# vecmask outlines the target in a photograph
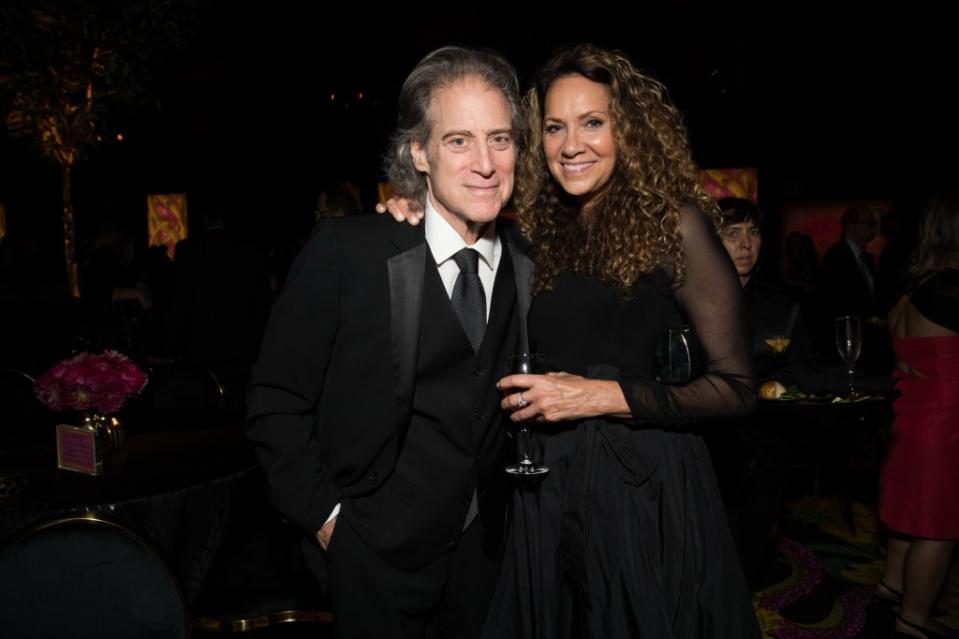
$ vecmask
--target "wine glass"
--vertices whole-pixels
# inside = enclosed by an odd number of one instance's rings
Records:
[[[520,461],[505,468],[506,473],[518,476],[534,476],[546,474],[549,470],[548,466],[533,461],[531,451],[531,436],[528,422],[520,422],[517,429],[520,449]],[[505,374],[542,374],[547,371],[542,355],[527,353],[519,353],[508,358],[505,369]]]
[[[838,353],[847,366],[849,378],[848,398],[855,398],[857,394],[854,387],[854,379],[855,363],[860,355],[862,346],[862,334],[860,318],[858,315],[848,315],[835,318],[835,336]]]

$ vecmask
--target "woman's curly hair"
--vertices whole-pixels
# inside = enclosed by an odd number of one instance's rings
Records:
[[[560,50],[544,65],[524,100],[530,140],[520,159],[516,201],[521,229],[531,242],[537,267],[533,291],[549,291],[562,271],[596,278],[627,296],[639,276],[661,271],[667,273],[674,287],[681,285],[686,277],[678,210],[685,204],[694,204],[718,224],[718,208],[698,183],[681,114],[671,103],[664,85],[636,70],[622,53],[584,44]],[[548,171],[543,147],[545,95],[555,79],[575,74],[606,86],[610,95],[610,116],[616,151],[616,165],[606,192],[587,216],[581,216],[579,203],[566,193]]]
[[[937,192],[922,203],[920,210],[918,234],[915,250],[909,270],[912,275],[919,278],[932,272],[959,265],[959,188]]]

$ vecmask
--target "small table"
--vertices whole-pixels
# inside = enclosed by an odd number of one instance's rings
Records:
[[[851,534],[855,534],[855,526],[848,489],[848,468],[854,440],[856,436],[891,419],[892,393],[877,393],[858,400],[834,402],[829,398],[813,398],[798,400],[760,400],[757,409],[757,422],[769,429],[774,429],[786,437],[794,450],[803,450],[815,460],[808,465],[818,468],[831,467],[838,471],[840,508],[845,523]],[[818,477],[814,482],[814,491],[818,492]]]

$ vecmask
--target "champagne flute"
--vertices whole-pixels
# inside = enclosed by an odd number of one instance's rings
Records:
[[[518,476],[534,476],[546,474],[549,470],[548,466],[533,461],[531,450],[531,436],[528,422],[519,422],[517,430],[520,449],[520,461],[505,468],[506,473]],[[542,374],[547,371],[541,354],[519,353],[508,358],[504,374]]]
[[[851,400],[858,396],[854,387],[854,379],[855,363],[860,355],[862,346],[862,334],[860,318],[858,315],[848,315],[835,318],[835,336],[838,353],[847,366],[849,378],[848,396]]]

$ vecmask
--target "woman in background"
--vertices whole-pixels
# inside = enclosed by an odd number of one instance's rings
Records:
[[[731,422],[728,428],[709,429],[705,434],[722,495],[730,528],[747,583],[753,589],[758,587],[762,567],[776,523],[782,511],[793,444],[787,438],[788,429],[777,428],[756,415]],[[749,341],[757,380],[762,397],[768,390],[773,397],[795,381],[792,374],[806,369],[811,363],[812,355],[799,304],[757,276],[757,268],[763,243],[763,221],[761,211],[752,201],[739,198],[723,198],[718,203],[721,211],[720,238],[735,268],[744,292],[744,323]]]
[[[959,191],[950,191],[930,199],[921,210],[918,243],[912,267],[913,284],[888,315],[896,353],[899,396],[893,405],[895,419],[880,479],[880,518],[890,531],[884,575],[875,589],[877,598],[901,607],[895,622],[896,630],[904,636],[933,638],[948,636],[942,626],[929,618],[949,570],[951,557],[959,537],[959,365]]]

